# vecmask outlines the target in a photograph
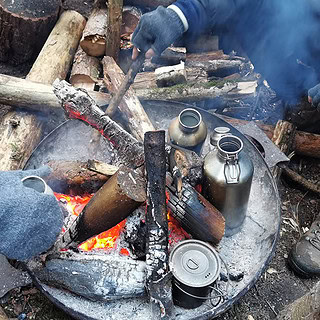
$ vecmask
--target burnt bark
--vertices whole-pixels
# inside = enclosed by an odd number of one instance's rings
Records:
[[[34,0],[20,1],[0,0],[0,61],[6,62],[7,61],[16,65],[24,63],[33,58],[38,54],[57,20],[61,4],[61,0],[53,0],[49,2],[41,2],[40,4]]]
[[[62,288],[93,301],[110,301],[118,299],[137,297],[141,297],[146,295],[145,288],[145,272],[146,266],[144,261],[140,261],[134,260],[128,257],[121,256],[92,253],[86,255],[69,251],[50,255],[46,259],[45,268],[32,270],[33,274],[41,281],[55,287]]]
[[[69,118],[81,120],[89,124],[96,129],[111,143],[118,155],[121,164],[133,168],[137,168],[144,164],[143,145],[130,134],[107,116],[105,114],[97,105],[93,99],[83,90],[81,88],[77,89],[73,87],[65,81],[55,81],[54,86],[54,92],[60,101]]]
[[[146,164],[145,162],[147,177],[147,234],[146,252],[147,272],[147,289],[150,299],[152,314],[157,319],[169,319],[172,313],[173,306],[171,284],[171,275],[169,271],[168,258],[168,226],[165,188],[166,190],[166,165],[165,142],[165,131],[146,132],[144,142]]]
[[[183,229],[193,236],[194,238],[217,245],[221,240],[224,235],[225,227],[225,220],[220,211],[216,208],[198,192],[187,182],[183,182],[181,193],[180,191],[181,196],[177,196],[176,188],[170,184],[171,178],[167,176],[167,189],[169,193],[168,206],[170,212],[173,216],[179,222]]]
[[[69,247],[76,248],[78,245],[92,237],[115,226],[127,217],[146,200],[145,187],[145,182],[140,171],[131,169],[124,167],[120,167],[118,171],[98,190],[77,218],[59,240],[57,244],[57,248],[65,248]]]
[[[73,161],[52,160],[45,164],[50,167],[51,171],[50,175],[45,178],[46,182],[51,188],[55,192],[73,195],[79,195],[97,192],[102,186],[119,168],[89,159],[87,162]]]

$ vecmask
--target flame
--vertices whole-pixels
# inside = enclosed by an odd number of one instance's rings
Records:
[[[79,248],[84,251],[90,251],[94,249],[108,250],[116,248],[117,240],[126,222],[126,218],[118,224],[112,228],[97,235],[82,243]],[[69,212],[76,216],[78,216],[93,196],[93,194],[82,196],[71,196],[63,194],[58,193],[54,193],[58,201],[64,202]],[[168,219],[169,241],[169,246],[171,247],[177,243],[183,240],[190,238],[190,235],[181,227],[179,223],[172,215],[169,210],[167,214]],[[120,248],[119,252],[123,255],[130,255],[129,251],[125,248]],[[169,201],[170,196],[168,192],[166,192],[166,199],[168,203],[168,199]],[[62,230],[63,232],[66,230]]]
[[[84,251],[89,251],[95,249],[99,249],[108,250],[116,247],[116,241],[119,236],[121,231],[125,224],[126,220],[124,220],[112,228],[108,230],[103,232],[96,236],[91,238],[80,245],[79,248]],[[71,196],[63,194],[55,193],[57,200],[65,203],[69,212],[76,216],[78,216],[93,196],[93,194],[82,196]],[[119,252],[124,255],[129,255],[129,251],[124,248],[122,248]]]

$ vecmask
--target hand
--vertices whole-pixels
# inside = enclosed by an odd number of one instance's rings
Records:
[[[132,35],[131,40],[134,46],[132,57],[134,61],[139,54],[139,50],[146,52],[145,57],[150,58],[155,55],[159,55],[182,35],[184,31],[184,27],[182,22],[178,15],[171,9],[160,6],[155,10],[143,15],[142,16],[137,27]]]
[[[320,111],[320,84],[317,85],[313,87],[314,88],[309,89],[308,94],[308,101]]]
[[[21,180],[25,177],[30,175],[41,176],[50,174],[48,167],[44,167],[38,170],[29,170],[23,171],[19,170],[13,171],[4,171],[0,172],[0,188],[1,192],[0,203],[0,253],[5,255],[8,259],[23,260],[27,260],[46,251],[53,245],[62,229],[63,217],[58,203],[54,195],[42,193],[24,185]]]

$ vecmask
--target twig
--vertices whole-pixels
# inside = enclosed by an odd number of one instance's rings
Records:
[[[282,170],[283,168],[283,173],[284,173],[289,177],[295,182],[299,184],[308,190],[314,192],[318,194],[320,194],[320,187],[313,183],[308,180],[297,173],[291,169],[283,165],[281,165]]]

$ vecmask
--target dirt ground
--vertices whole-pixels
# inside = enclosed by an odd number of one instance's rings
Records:
[[[320,206],[320,199],[317,195],[302,189],[282,176],[278,186],[282,204],[282,217],[281,234],[274,257],[264,274],[244,297],[228,311],[215,319],[222,320],[239,319],[237,320],[255,319],[264,320],[276,318],[277,314],[288,304],[308,291],[316,283],[317,279],[302,279],[296,276],[288,267],[286,262],[290,248],[297,240],[305,228],[309,227],[318,213]],[[72,319],[40,293],[34,286],[14,289],[0,300],[0,304],[9,317],[21,319],[58,320]],[[320,171],[320,160],[310,158],[294,156],[291,162],[291,167],[300,174],[311,181],[317,184]],[[74,9],[88,17],[93,1],[65,0],[63,5],[67,9]],[[19,66],[12,66],[5,64],[0,64],[0,73],[23,77],[27,74],[32,63]],[[0,106],[1,112],[5,112],[6,107]],[[51,124],[54,126],[54,119]]]

